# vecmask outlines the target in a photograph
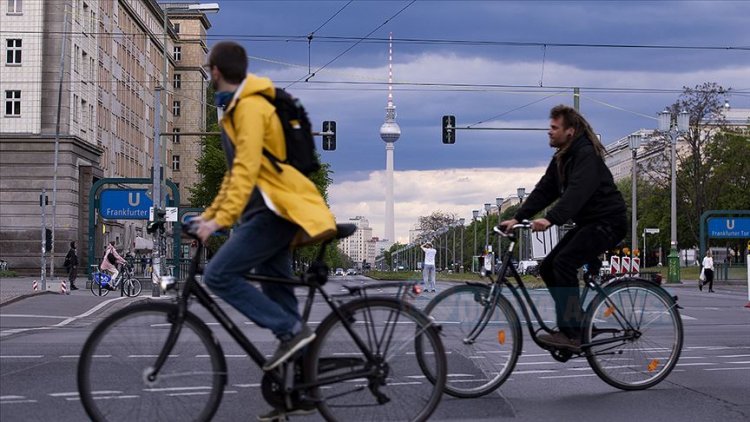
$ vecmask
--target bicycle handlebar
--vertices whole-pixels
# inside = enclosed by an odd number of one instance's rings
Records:
[[[509,237],[515,234],[508,233],[506,227],[498,225],[493,227],[493,231],[498,235],[504,237]],[[514,231],[518,229],[531,229],[531,221],[527,220],[522,220],[521,222],[516,224],[511,227],[511,231]]]

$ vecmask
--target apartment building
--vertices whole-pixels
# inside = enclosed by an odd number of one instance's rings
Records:
[[[52,205],[55,201],[55,263],[59,269],[69,241],[77,240],[84,266],[88,263],[90,190],[102,178],[152,178],[155,113],[159,112],[168,132],[174,128],[174,92],[168,88],[161,107],[156,105],[156,94],[166,61],[168,82],[174,79],[174,51],[179,39],[173,21],[166,20],[167,33],[163,31],[165,14],[156,0],[5,0],[0,3],[0,23],[4,52],[0,66],[0,93],[4,102],[0,117],[0,257],[8,262],[12,269],[22,272],[39,271],[41,211],[40,195],[45,188],[48,198],[46,227],[52,228]],[[122,249],[128,249],[135,237],[144,234],[145,221],[105,219],[92,207],[96,224],[93,236],[98,247],[113,239]],[[165,178],[172,178],[173,172],[167,157],[175,155],[175,147],[167,138],[161,153]],[[203,106],[181,110],[180,117],[186,121],[204,121]],[[145,185],[125,186],[109,186],[148,189]],[[197,31],[204,41],[206,33]]]
[[[339,243],[339,247],[342,252],[349,256],[358,268],[361,269],[363,262],[372,263],[375,261],[376,249],[376,243],[372,241],[372,229],[369,225],[369,221],[364,216],[357,216],[349,219],[349,223],[357,225],[357,230],[353,235],[345,239],[341,239]]]

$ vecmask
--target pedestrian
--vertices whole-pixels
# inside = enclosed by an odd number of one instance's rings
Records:
[[[67,271],[70,290],[78,290],[75,284],[79,262],[76,246],[76,241],[70,241],[70,248],[65,258],[64,265]]]
[[[285,278],[292,277],[291,248],[332,238],[336,233],[335,219],[313,182],[284,160],[273,163],[266,152],[276,157],[287,157],[284,134],[280,119],[268,98],[274,98],[276,91],[270,79],[247,73],[247,54],[244,48],[233,41],[217,42],[210,51],[205,69],[210,74],[221,128],[221,144],[225,154],[227,169],[220,191],[202,215],[192,220],[197,226],[197,235],[205,244],[213,232],[234,227],[230,236],[215,254],[204,270],[203,281],[213,292],[259,326],[271,330],[280,342],[278,348],[262,367],[265,372],[273,370],[315,339],[315,334],[301,319],[293,286],[270,282],[260,283],[262,291],[245,281],[244,274],[252,270],[257,274]],[[311,414],[315,405],[288,411],[279,408],[257,418],[262,421],[281,420],[287,415]]]
[[[104,256],[101,264],[100,265],[100,269],[103,271],[107,271],[112,275],[111,280],[113,284],[117,278],[119,274],[118,266],[126,263],[125,259],[117,253],[115,246],[115,241],[110,241],[105,250]],[[110,288],[111,284],[107,286]]]
[[[702,261],[702,267],[701,274],[704,276],[705,280],[699,280],[699,288],[702,292],[704,284],[708,284],[710,294],[714,292],[713,288],[714,270],[714,264],[712,256],[712,253],[709,249]]]
[[[550,110],[549,145],[556,150],[543,176],[512,219],[499,223],[509,231],[520,221],[532,218],[538,213],[546,210],[543,218],[531,220],[531,230],[544,231],[552,225],[560,226],[571,220],[577,225],[563,237],[540,264],[539,272],[554,300],[558,331],[537,335],[540,342],[553,347],[580,351],[582,332],[581,328],[583,312],[581,304],[577,270],[585,264],[593,262],[604,251],[614,248],[625,236],[627,229],[626,206],[622,195],[615,184],[611,173],[604,160],[605,150],[592,127],[578,111],[565,105],[558,105]]]
[[[436,251],[431,243],[432,242],[427,242],[420,246],[425,255],[423,266],[423,282],[426,286],[424,291],[429,291],[436,292],[435,284],[436,282],[436,274],[435,261]]]

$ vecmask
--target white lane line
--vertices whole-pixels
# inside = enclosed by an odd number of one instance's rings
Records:
[[[23,399],[26,397],[24,396],[11,395],[8,395],[4,396],[0,396],[0,400],[8,400]]]
[[[34,358],[41,358],[44,356],[42,355],[0,355],[0,359],[15,359]]]
[[[6,317],[21,318],[38,318],[59,319],[65,319],[69,317],[67,316],[44,315],[19,314],[1,314],[0,318]]]
[[[528,374],[547,373],[553,373],[558,371],[556,370],[529,370],[525,371],[514,371],[513,373],[514,375],[521,374]]]
[[[707,366],[716,365],[716,363],[677,363],[676,366]]]
[[[61,392],[59,393],[50,393],[49,396],[54,397],[60,397],[73,396],[77,396],[80,394],[77,392]]]
[[[720,355],[715,357],[722,358],[737,358],[746,357],[750,357],[750,354],[745,354],[741,355]]]
[[[733,370],[731,371],[738,370],[750,370],[750,367],[736,367],[732,368],[706,368],[703,370],[708,371],[716,371]]]
[[[233,387],[242,388],[255,388],[260,387],[260,384],[258,383],[255,383],[251,384],[233,384]]]
[[[733,364],[750,364],[750,361],[737,361],[733,362],[728,362],[726,363]]]
[[[37,403],[37,400],[27,399],[23,399],[21,400],[4,400],[0,401],[0,404],[11,404],[30,403]]]
[[[688,316],[684,314],[682,314],[680,315],[682,320],[697,320],[697,318]]]
[[[43,327],[37,327],[18,329],[9,329],[0,331],[0,337],[2,337],[23,332],[41,330],[48,330],[63,327],[79,319],[87,317],[112,302],[126,299],[130,299],[125,296],[121,297],[110,299],[100,303],[87,311],[83,313],[66,319],[54,325]]]
[[[177,391],[200,390],[209,390],[212,388],[209,386],[196,386],[192,387],[174,387],[152,388],[147,388],[142,391],[149,392],[173,391]]]
[[[548,361],[544,361],[542,362],[520,362],[516,364],[519,365],[541,365],[550,364],[554,364],[557,362]]]
[[[540,379],[547,379],[568,378],[589,377],[593,377],[597,375],[595,374],[579,374],[575,375],[569,375],[549,376],[543,376],[537,377]]]

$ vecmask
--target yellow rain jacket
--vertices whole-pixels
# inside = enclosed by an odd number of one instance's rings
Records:
[[[286,158],[286,148],[282,126],[273,105],[259,94],[274,98],[275,90],[270,79],[248,74],[221,118],[220,124],[234,147],[234,158],[231,167],[224,176],[219,192],[202,216],[207,221],[213,219],[222,227],[230,227],[239,219],[249,200],[253,189],[257,186],[268,208],[279,216],[300,226],[301,230],[292,243],[294,247],[333,237],[336,232],[334,217],[313,182],[289,164],[278,163],[284,171],[278,172],[263,152],[264,147],[274,156],[282,160]]]

